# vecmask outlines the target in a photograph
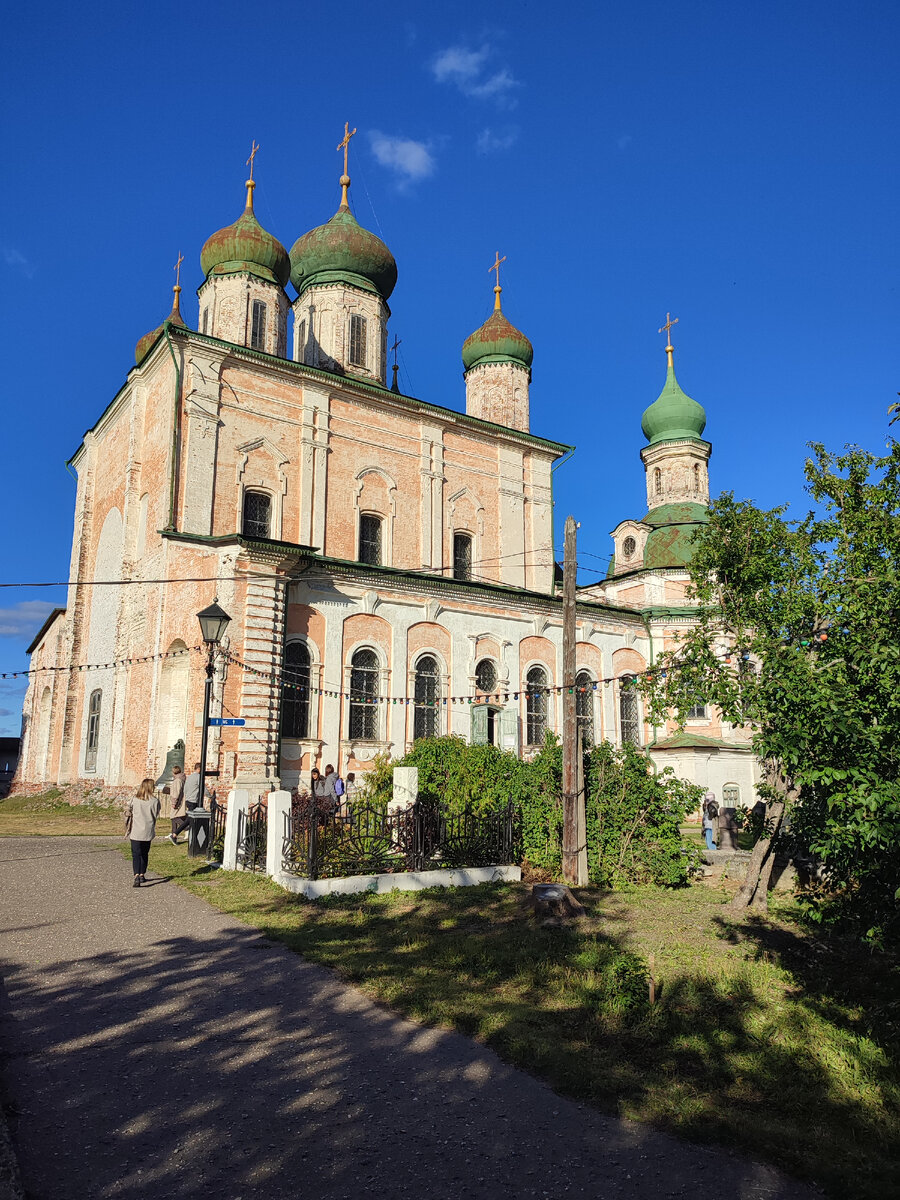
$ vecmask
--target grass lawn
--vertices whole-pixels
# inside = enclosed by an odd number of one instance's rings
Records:
[[[72,806],[60,798],[61,793],[55,790],[33,797],[11,796],[0,800],[0,836],[105,835],[121,835],[123,831],[123,818],[120,810],[114,806],[86,805]],[[168,834],[171,821],[160,820],[157,824],[158,832]]]
[[[884,1200],[900,1195],[900,1073],[897,1068],[900,1022],[899,964],[854,946],[811,937],[784,912],[769,920],[727,920],[721,908],[727,892],[701,885],[673,892],[641,887],[618,895],[587,889],[580,893],[589,917],[573,930],[540,930],[523,912],[526,885],[333,898],[315,903],[289,895],[262,877],[222,872],[188,860],[183,849],[155,845],[150,865],[231,915],[350,980],[370,995],[420,1022],[451,1027],[482,1041],[507,1060],[545,1078],[561,1092],[695,1139],[719,1142],[775,1163],[790,1173],[818,1181],[835,1197]],[[658,1001],[649,1004],[647,964],[652,954]]]
[[[570,930],[540,930],[524,913],[525,885],[333,898],[314,903],[289,895],[261,876],[220,872],[186,856],[184,848],[156,841],[149,867],[316,963],[330,967],[373,997],[420,1022],[455,1028],[493,1047],[502,1058],[545,1078],[561,1092],[700,1141],[714,1141],[774,1163],[791,1173],[817,1181],[840,1200],[893,1200],[900,1192],[900,966],[895,960],[837,940],[814,936],[791,920],[787,902],[769,919],[728,920],[721,906],[728,892],[702,884],[673,892],[640,887],[626,893],[580,892],[589,916]],[[0,802],[0,833],[69,833],[82,823],[84,833],[121,832],[120,818],[99,812],[58,813],[49,798],[42,809],[32,801]],[[657,1002],[648,1000],[648,965],[652,960]]]

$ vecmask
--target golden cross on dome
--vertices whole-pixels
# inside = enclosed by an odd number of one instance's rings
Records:
[[[252,181],[253,177],[254,159],[260,147],[255,141],[255,139],[252,139],[251,152],[249,157],[245,164],[249,166],[250,174],[250,178]]]
[[[496,274],[496,281],[494,289],[495,295],[495,311],[500,309],[500,294],[502,290],[499,281],[500,265],[506,261],[506,256],[501,257],[498,250],[495,256],[495,263],[489,267],[489,272],[493,270]]]
[[[180,290],[180,267],[184,260],[184,255],[180,252],[174,268],[176,273],[176,288]]]
[[[666,350],[669,351],[673,350],[671,343],[671,335],[670,331],[674,324],[678,323],[679,318],[672,319],[670,313],[667,313],[667,322],[657,331],[661,333],[665,331],[667,335],[667,345]]]
[[[350,178],[348,174],[348,150],[350,139],[357,133],[357,129],[349,130],[349,123],[345,121],[345,126],[344,137],[337,147],[338,152],[343,148],[344,160],[343,173],[341,177],[340,182],[342,189],[342,196],[340,208],[349,210],[348,196],[347,192],[350,182]]]

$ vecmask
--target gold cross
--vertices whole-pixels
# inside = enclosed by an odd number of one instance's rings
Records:
[[[343,148],[344,154],[344,168],[343,173],[345,177],[348,173],[348,148],[350,140],[358,131],[355,127],[351,132],[349,129],[349,123],[345,121],[345,130],[344,137],[337,147],[338,152]]]
[[[246,162],[250,169],[250,179],[253,180],[253,169],[255,156],[259,149],[259,146],[253,138],[252,143],[250,156]]]
[[[502,263],[506,261],[506,256],[500,257],[499,252],[496,252],[496,262],[489,267],[489,271],[496,271],[496,286],[499,286],[499,270]]]
[[[667,350],[671,349],[671,336],[670,331],[674,324],[678,323],[679,318],[672,319],[670,313],[667,313],[667,322],[657,331],[661,333],[665,331],[667,334],[667,340],[668,344],[666,348]]]
[[[180,287],[180,266],[184,260],[184,256],[179,251],[179,255],[175,265],[176,277],[176,287]]]

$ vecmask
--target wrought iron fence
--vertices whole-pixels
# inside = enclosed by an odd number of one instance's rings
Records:
[[[287,872],[311,879],[415,871],[448,867],[508,864],[516,861],[519,836],[519,812],[511,805],[497,812],[478,814],[467,811],[454,815],[439,806],[420,801],[405,809],[390,811],[358,803],[350,805],[347,813],[324,811],[320,803],[303,796],[295,798],[290,812],[285,814],[283,865]]]
[[[227,806],[219,803],[215,798],[210,801],[210,840],[207,855],[207,861],[221,863],[223,859],[227,810]]]
[[[245,870],[264,872],[266,865],[268,814],[266,800],[262,796],[259,802],[251,806],[244,812],[240,814],[237,841],[237,864]]]

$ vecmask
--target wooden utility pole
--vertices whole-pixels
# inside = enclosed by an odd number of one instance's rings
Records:
[[[565,882],[572,886],[584,886],[588,883],[585,826],[584,796],[579,759],[580,745],[577,724],[575,680],[576,672],[576,554],[577,526],[573,516],[568,516],[565,525],[563,591],[563,786],[563,820],[562,871]]]

